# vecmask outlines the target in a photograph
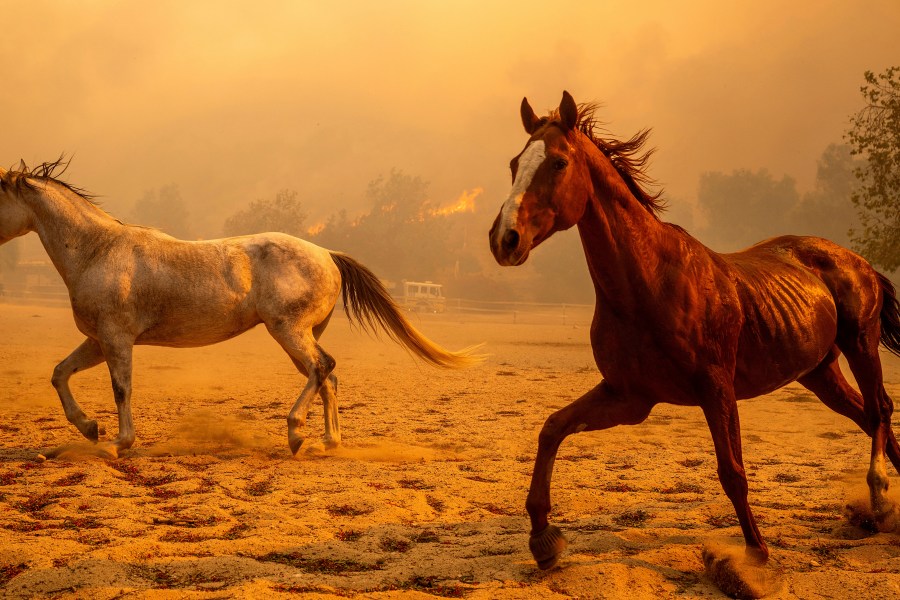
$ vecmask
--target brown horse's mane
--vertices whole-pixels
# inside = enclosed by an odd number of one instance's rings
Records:
[[[28,179],[51,181],[64,187],[90,203],[97,204],[94,200],[94,196],[82,189],[60,179],[67,169],[71,161],[63,155],[54,161],[41,163],[29,168],[22,159],[17,169],[11,168],[4,173],[0,174],[0,188],[7,186],[18,191],[25,189],[34,190],[34,186]]]
[[[653,194],[647,190],[646,186],[656,186],[656,181],[646,172],[651,156],[655,153],[655,148],[644,148],[651,132],[650,128],[641,130],[629,139],[623,141],[601,137],[604,124],[596,118],[596,112],[599,107],[596,103],[579,104],[576,129],[585,135],[612,163],[636,199],[652,213],[657,216],[667,207],[662,197],[662,189]],[[559,109],[554,109],[549,116],[542,120],[542,124],[546,122],[560,125]]]

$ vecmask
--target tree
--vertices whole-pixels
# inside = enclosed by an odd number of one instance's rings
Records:
[[[287,189],[282,189],[270,200],[258,199],[250,203],[248,207],[235,213],[225,221],[223,228],[225,235],[231,236],[269,232],[281,232],[300,237],[307,237],[304,225],[307,216],[298,197],[298,191]]]
[[[354,224],[349,219],[346,209],[341,208],[338,212],[330,215],[321,228],[316,233],[311,236],[315,243],[325,248],[342,251],[346,251],[351,242]]]
[[[694,206],[688,201],[681,199],[675,199],[668,197],[666,203],[665,210],[661,215],[663,221],[676,224],[689,231],[694,231],[696,225],[694,211]]]
[[[345,213],[329,218],[322,229],[313,238],[314,242],[325,247],[346,252],[361,259],[381,277],[388,279],[432,280],[453,269],[457,256],[450,248],[449,240],[455,232],[449,221],[450,217],[436,214],[428,198],[428,183],[417,176],[413,177],[395,169],[387,177],[381,176],[370,182],[365,193],[365,198],[371,207],[370,211],[349,222]]]
[[[716,250],[731,251],[741,249],[769,237],[789,232],[788,216],[790,210],[800,201],[794,178],[785,175],[778,181],[765,169],[755,172],[745,169],[740,169],[728,174],[717,172],[708,172],[701,175],[698,193],[698,205],[707,222],[699,235],[705,240],[717,246]]]
[[[851,198],[856,186],[854,171],[860,161],[854,157],[850,146],[845,144],[832,144],[827,147],[818,161],[816,178],[814,189],[804,194],[802,200],[791,212],[792,233],[820,236],[845,246],[850,242],[849,231],[856,223],[855,211]]]
[[[159,188],[146,191],[141,199],[136,202],[132,212],[132,217],[137,224],[155,227],[177,238],[188,239],[192,236],[188,211],[177,184],[170,184]]]
[[[859,215],[860,227],[850,232],[855,248],[874,263],[892,272],[900,266],[900,66],[894,66],[877,75],[867,70],[864,75],[866,83],[859,89],[865,100],[865,106],[851,118],[851,127],[846,135],[853,149],[853,154],[867,159],[855,168],[854,172],[860,184],[851,197]]]
[[[369,183],[365,195],[371,206],[373,215],[382,215],[386,222],[399,223],[406,222],[418,219],[428,202],[428,183],[418,176],[410,176],[397,169],[392,169],[387,179],[381,175]]]

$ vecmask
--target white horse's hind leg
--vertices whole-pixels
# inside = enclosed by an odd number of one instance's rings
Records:
[[[91,441],[98,441],[100,431],[96,421],[88,418],[74,398],[68,384],[70,378],[75,372],[85,370],[104,362],[105,358],[98,343],[89,337],[65,359],[56,366],[52,375],[51,382],[58,394],[68,421],[77,427],[80,432]]]
[[[334,374],[330,374],[320,390],[320,395],[323,401],[324,411],[324,442],[326,446],[331,447],[340,445],[341,441],[340,423],[339,416],[337,394],[337,379]]]
[[[300,371],[308,376],[307,384],[301,392],[290,411],[287,418],[288,434],[288,441],[292,454],[296,454],[304,442],[304,438],[300,431],[305,425],[311,403],[321,386],[321,380],[317,374],[315,369],[292,357],[294,363]]]
[[[299,431],[305,424],[311,402],[320,391],[335,365],[335,360],[317,344],[310,330],[303,330],[290,326],[269,327],[269,331],[289,355],[299,371],[308,376],[308,382],[297,399],[287,418],[289,447],[295,455],[305,440]],[[326,422],[328,417],[326,410]]]
[[[324,412],[324,431],[323,442],[328,447],[334,447],[341,443],[340,423],[337,398],[338,380],[332,372],[324,382],[319,392],[323,402]],[[334,307],[324,320],[313,328],[313,335],[317,341],[327,326],[333,313]],[[334,362],[331,356],[327,357],[331,359],[332,367]]]

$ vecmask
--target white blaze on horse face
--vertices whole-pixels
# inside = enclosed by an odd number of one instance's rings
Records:
[[[537,140],[530,143],[519,157],[518,168],[514,182],[508,198],[503,207],[501,213],[500,226],[497,233],[498,241],[503,239],[503,235],[509,230],[516,228],[518,221],[518,211],[525,193],[529,187],[537,170],[546,158],[545,141]]]

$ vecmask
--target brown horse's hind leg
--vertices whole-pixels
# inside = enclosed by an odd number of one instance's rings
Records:
[[[748,500],[748,483],[742,460],[742,453],[737,403],[732,390],[721,389],[706,402],[702,406],[714,443],[717,459],[719,480],[726,494],[733,505],[745,539],[747,556],[762,563],[768,558],[768,549],[762,538],[751,511]]]
[[[815,394],[824,404],[839,414],[847,417],[857,424],[863,431],[871,437],[873,431],[870,424],[865,418],[863,398],[847,381],[840,369],[838,358],[840,351],[835,347],[816,369],[799,379],[798,382]],[[887,432],[888,436],[885,450],[895,469],[900,473],[900,446],[892,430],[888,427]]]
[[[95,340],[88,338],[65,359],[56,366],[51,379],[52,385],[56,390],[62,404],[67,420],[74,425],[89,440],[96,442],[99,437],[99,429],[96,421],[88,418],[74,398],[68,384],[70,378],[74,373],[88,369],[102,363],[105,359],[99,345]]]
[[[877,327],[872,327],[859,335],[854,343],[840,345],[848,360],[851,369],[855,376],[862,395],[865,430],[870,433],[872,440],[870,466],[867,476],[873,512],[879,521],[885,520],[894,509],[884,496],[889,484],[885,463],[885,448],[891,436],[891,417],[894,405],[884,389],[880,359],[878,355],[879,332]]]
[[[550,509],[550,486],[555,458],[560,445],[567,436],[578,432],[603,429],[623,424],[636,424],[644,421],[652,408],[652,404],[639,398],[618,396],[605,381],[566,407],[552,414],[546,421],[539,436],[539,444],[526,506],[531,522],[530,549],[540,569],[548,569],[555,565],[559,555],[566,543],[559,528],[548,524],[548,516]]]

